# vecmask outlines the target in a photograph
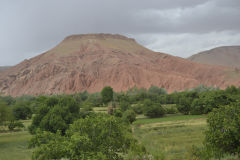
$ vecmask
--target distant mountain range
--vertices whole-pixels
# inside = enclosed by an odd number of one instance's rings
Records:
[[[54,48],[33,58],[24,61],[17,65],[2,71],[0,75],[0,92],[6,95],[19,96],[26,94],[32,95],[47,94],[75,93],[83,91],[96,92],[101,91],[103,87],[108,86],[113,87],[114,91],[124,91],[135,86],[139,88],[148,88],[153,85],[165,88],[168,92],[179,91],[196,87],[201,84],[203,85],[224,88],[230,85],[240,86],[240,75],[239,71],[229,67],[203,64],[198,63],[185,59],[162,53],[152,51],[140,45],[133,39],[121,35],[103,34],[87,34],[83,35],[74,35],[66,37],[63,41]]]
[[[204,64],[219,65],[231,67],[240,67],[240,46],[221,46],[223,47],[218,47],[213,49],[201,52],[190,57],[188,59],[193,61],[196,62],[202,63]]]

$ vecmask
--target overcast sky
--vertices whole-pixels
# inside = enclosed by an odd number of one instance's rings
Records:
[[[50,49],[56,45],[67,36],[71,34],[100,33],[119,33],[134,38],[142,45],[155,51],[163,52],[182,57],[187,57],[201,51],[224,45],[240,45],[240,0],[0,0],[0,65],[13,65],[18,63],[27,58],[30,58]]]

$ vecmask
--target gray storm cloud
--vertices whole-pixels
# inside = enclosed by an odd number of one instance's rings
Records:
[[[12,65],[18,63],[24,59],[32,57],[41,53],[53,47],[58,43],[66,36],[70,34],[95,33],[118,33],[133,37],[139,42],[145,46],[156,51],[164,52],[178,56],[186,57],[199,51],[222,45],[240,45],[239,33],[240,27],[240,0],[176,0],[172,1],[164,0],[102,0],[53,0],[49,1],[45,0],[40,1],[34,0],[23,0],[19,1],[7,0],[2,0],[0,4],[0,65]]]

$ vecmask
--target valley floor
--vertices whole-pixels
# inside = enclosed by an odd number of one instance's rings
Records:
[[[150,153],[157,155],[166,160],[173,160],[186,159],[187,152],[191,147],[192,145],[201,146],[204,138],[204,134],[203,133],[206,127],[206,116],[178,115],[174,115],[161,118],[150,119],[142,117],[139,117],[138,120],[134,122],[133,126],[133,130],[134,134],[139,141],[143,144]],[[27,148],[31,136],[26,129],[22,131],[14,132],[0,133],[0,160],[30,160],[32,150]],[[26,121],[23,123],[27,126],[29,125],[30,121]]]
[[[186,159],[188,152],[193,145],[202,146],[202,142],[204,138],[204,131],[206,127],[206,116],[181,115],[171,116],[162,118],[148,119],[138,119],[134,124],[134,134],[141,143],[145,146],[148,151],[154,155],[158,155],[161,159],[168,160],[175,160]]]

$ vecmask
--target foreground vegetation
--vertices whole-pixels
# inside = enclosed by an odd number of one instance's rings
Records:
[[[141,119],[137,120],[134,124],[134,134],[137,138],[146,148],[151,154],[158,155],[162,159],[169,160],[173,160],[186,159],[188,155],[187,154],[193,144],[201,148],[203,146],[202,142],[204,138],[204,131],[206,128],[206,116],[192,116],[186,115],[188,116],[176,115],[178,116],[173,116],[155,119]]]
[[[230,87],[225,90],[221,90],[214,88],[201,86],[189,91],[167,94],[164,89],[152,86],[149,90],[133,88],[126,92],[114,93],[111,87],[105,87],[101,93],[89,94],[86,92],[70,95],[39,96],[35,97],[29,96],[25,96],[16,98],[0,96],[0,146],[1,150],[0,159],[8,159],[13,155],[22,159],[34,159],[38,160],[57,159],[101,159],[106,160],[114,159],[118,160],[123,159],[144,160],[161,159],[207,159],[222,158],[233,159],[237,157],[240,152],[240,140],[239,136],[240,130],[240,101],[240,88]],[[16,152],[10,153],[11,150]]]
[[[133,127],[134,128],[133,133],[136,138],[143,144],[150,153],[154,155],[159,157],[159,159],[163,159],[167,160],[174,159],[184,159],[187,153],[190,149],[192,145],[202,146],[202,142],[204,138],[203,132],[206,127],[206,116],[177,115],[176,115],[153,119],[147,118],[141,118],[134,122]],[[9,160],[19,159],[24,160],[31,160],[32,150],[28,148],[28,144],[32,136],[26,131],[22,130],[17,132],[0,133],[0,144],[1,148],[0,153],[0,159]],[[106,111],[106,107],[101,109]]]
[[[32,122],[30,121],[23,121],[24,125],[26,128],[27,129],[17,130],[19,131],[10,132],[5,129],[1,128],[0,132],[0,160],[31,160],[32,150],[30,149],[28,149],[28,144],[32,136],[29,132],[28,133],[27,126]]]

